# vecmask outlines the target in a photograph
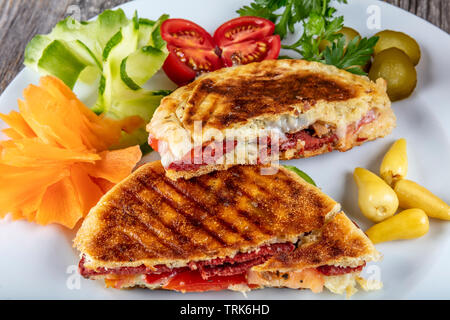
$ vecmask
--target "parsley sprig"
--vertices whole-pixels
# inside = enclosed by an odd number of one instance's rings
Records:
[[[259,16],[270,20],[275,23],[275,33],[279,35],[282,40],[290,33],[295,33],[295,28],[297,24],[301,24],[303,28],[303,32],[297,41],[291,44],[283,44],[282,49],[291,50],[301,55],[303,59],[311,61],[316,61],[332,65],[356,74],[366,75],[361,67],[367,64],[373,51],[373,49],[378,39],[377,37],[368,38],[362,38],[357,37],[347,44],[343,35],[338,33],[342,29],[344,22],[344,16],[335,16],[336,9],[330,5],[330,0],[255,0],[249,5],[241,8],[236,12],[242,16]],[[319,48],[320,43],[325,40],[333,43],[322,52]],[[347,3],[347,0],[335,0],[341,3]],[[285,56],[281,58],[289,58]]]
[[[327,47],[323,53],[323,58],[321,62],[338,67],[338,68],[343,69],[352,73],[362,75],[367,75],[360,66],[365,66],[370,58],[371,54],[373,53],[373,49],[378,40],[378,37],[362,38],[356,37],[350,41],[345,48],[345,38],[341,37],[337,42],[332,43],[332,45]]]

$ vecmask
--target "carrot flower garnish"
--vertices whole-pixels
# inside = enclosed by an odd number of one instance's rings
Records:
[[[84,105],[62,81],[54,77],[47,76],[41,78],[39,86],[31,85],[24,90],[24,99],[18,101],[19,112],[13,111],[7,115],[0,113],[0,117],[9,127],[2,131],[10,139],[0,141],[0,219],[11,213],[13,219],[25,219],[44,225],[55,223],[71,228],[75,226],[110,188],[130,174],[142,155],[139,146],[135,146],[111,151],[111,147],[118,144],[123,130],[129,132],[143,125],[140,117],[131,117],[121,120],[115,120],[97,115]]]

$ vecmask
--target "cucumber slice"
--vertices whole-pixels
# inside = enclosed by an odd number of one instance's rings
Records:
[[[160,27],[162,23],[169,18],[170,15],[164,14],[155,21],[150,20],[146,19],[139,19],[139,28],[140,26],[139,35],[139,48],[147,46],[151,46],[161,50],[165,46],[165,42],[162,38],[160,34]]]
[[[143,89],[138,90],[139,99],[121,100],[122,101],[114,100],[112,105],[105,114],[107,117],[116,118],[121,118],[133,115],[137,115],[144,119],[147,123],[150,120],[154,112],[159,105],[163,96],[155,95]],[[147,143],[148,138],[148,134],[144,128],[140,128],[129,134],[124,133],[118,147],[122,147],[126,146],[139,144],[140,145]]]
[[[38,67],[38,63],[42,55],[42,53],[45,49],[52,41],[52,39],[46,36],[42,35],[37,35],[30,41],[26,47],[25,52],[24,64],[35,71],[39,73]]]
[[[77,50],[74,50],[74,47],[62,41],[56,40],[45,48],[37,65],[39,69],[41,69],[59,78],[71,88],[74,86],[80,74],[84,69],[92,64],[91,62],[87,61],[81,56],[77,54]]]
[[[156,90],[158,91],[153,91],[151,92],[155,95],[158,95],[163,96],[163,97],[171,94],[174,90]]]
[[[146,121],[150,120],[154,112],[159,105],[162,98],[162,96],[159,96],[148,94],[148,91],[141,89],[141,97],[133,99],[114,101],[114,103],[109,109],[106,114],[114,118],[121,118],[134,115],[138,115]]]
[[[163,22],[169,18],[169,15],[165,14],[163,14],[154,24],[151,36],[151,41],[150,45],[158,49],[161,49],[166,47],[166,43],[162,38],[160,31],[160,27]]]
[[[150,19],[139,18],[139,43],[138,45],[140,48],[149,45],[149,43],[155,22],[156,21],[148,20]]]
[[[82,23],[80,24],[83,26],[78,34],[79,39],[86,37],[94,40],[91,47],[87,42],[83,41],[91,48],[98,48],[98,54],[102,54],[102,50],[106,44],[117,31],[124,27],[128,25],[130,21],[125,14],[121,8],[117,10],[107,10],[102,12],[95,21]]]
[[[25,52],[25,65],[42,74],[49,74],[59,77],[72,89],[78,80],[93,84],[100,76],[98,91],[98,98],[92,109],[98,114],[120,119],[128,116],[137,115],[149,121],[163,96],[167,94],[166,90],[154,92],[140,87],[161,68],[168,54],[166,44],[160,34],[161,23],[169,17],[163,14],[157,21],[139,18],[136,11],[132,19],[128,19],[121,9],[113,11],[108,9],[98,16],[97,20],[86,22],[80,22],[70,17],[59,22],[49,34],[35,36],[28,45]],[[124,135],[122,146],[138,144],[145,144],[148,136],[144,128],[130,135]]]
[[[141,87],[133,81],[133,79],[129,77],[126,71],[126,68],[128,57],[123,60],[122,61],[120,68],[120,75],[122,80],[129,88],[133,90],[137,90],[141,89]]]
[[[139,90],[143,84],[144,84],[161,68],[168,54],[167,52],[150,46],[146,46],[136,51],[123,60],[120,67],[120,75],[123,82],[132,90]]]
[[[66,83],[69,87],[73,88],[74,84],[82,73],[84,80],[91,81],[96,78],[102,69],[102,55],[103,49],[114,34],[123,27],[129,24],[129,20],[126,17],[123,11],[119,9],[115,11],[107,10],[100,15],[97,20],[90,22],[81,22],[69,17],[59,22],[48,35],[38,35],[34,37],[26,47],[24,64],[34,70],[42,74],[50,74],[58,77]],[[91,68],[83,72],[87,66],[95,66],[99,69],[97,73]]]
[[[120,43],[123,39],[122,30],[119,30],[107,43],[103,51],[102,56],[103,61],[106,61],[112,49]]]
[[[132,133],[130,134],[123,132],[120,140],[118,144],[113,146],[111,149],[120,149],[124,148],[128,146],[137,145],[148,145],[147,141],[148,139],[148,134],[145,129],[146,128],[139,128]]]
[[[78,40],[84,43],[92,52],[100,62],[103,49],[111,38],[115,34],[122,28],[129,24],[129,20],[126,16],[122,9],[113,11],[111,10],[106,10],[98,16],[97,20],[86,22],[80,22],[70,17],[67,18],[59,22],[48,36],[53,39],[57,39],[67,41],[73,41]]]
[[[96,111],[108,112],[113,101],[122,99],[121,94],[129,88],[120,80],[120,64],[124,58],[125,58],[137,49],[139,32],[139,24],[132,22],[120,30],[108,41],[102,54],[103,60],[103,77],[99,91],[99,96],[95,108]],[[137,20],[137,14],[133,20]]]
[[[117,71],[117,75],[120,76],[119,71],[120,64],[122,60],[132,53],[138,49],[139,25],[134,23],[130,23],[124,27],[109,40],[103,52],[103,57],[104,61],[108,60],[113,68],[111,70]]]
[[[149,19],[143,18],[139,18],[139,23],[140,27],[145,26],[149,26],[151,28],[155,23],[155,21]]]
[[[100,70],[102,69],[102,65],[100,61],[97,58],[94,53],[90,50],[88,46],[80,40],[75,40],[77,44],[82,50],[79,52],[84,56],[89,60],[93,61],[98,68],[98,70]],[[86,57],[86,53],[89,56],[87,57]],[[83,53],[84,51],[84,55]]]
[[[100,73],[97,67],[89,66],[87,66],[80,74],[78,78],[78,80],[86,84],[92,84],[97,80]]]

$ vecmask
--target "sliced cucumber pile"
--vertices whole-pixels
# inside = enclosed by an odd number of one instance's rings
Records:
[[[92,108],[96,113],[119,119],[127,116],[136,115],[142,117],[145,121],[149,121],[161,99],[167,93],[165,90],[151,91],[142,87],[162,66],[168,54],[165,41],[161,38],[160,31],[161,23],[167,19],[169,15],[163,15],[155,21],[139,18],[136,11],[132,19],[128,19],[122,9],[104,11],[96,20],[87,22],[80,22],[70,17],[59,22],[49,34],[35,36],[27,46],[25,52],[25,65],[43,75],[52,75],[58,77],[72,89],[79,80],[92,85],[99,78],[98,99]],[[121,146],[145,143],[147,138],[145,130],[140,129],[131,135],[125,134]]]

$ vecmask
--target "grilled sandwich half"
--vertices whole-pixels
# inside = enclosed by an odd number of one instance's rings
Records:
[[[258,166],[235,166],[226,171],[218,171],[191,179],[174,181],[167,178],[161,163],[157,161],[144,165],[133,174],[110,190],[91,211],[83,223],[74,241],[76,247],[81,251],[80,272],[85,278],[105,280],[107,286],[117,288],[140,286],[152,289],[165,289],[183,292],[193,292],[228,289],[242,291],[265,287],[311,288],[315,293],[321,291],[324,286],[337,293],[352,292],[362,269],[368,261],[377,260],[380,256],[368,238],[340,210],[339,204],[289,170],[282,168],[274,175],[260,175]]]
[[[222,69],[203,75],[189,85],[180,88],[164,99],[147,127],[150,145],[160,153],[162,163],[169,178],[176,179],[182,177],[186,179],[216,170],[225,170],[232,165],[270,162],[274,158],[282,160],[314,156],[334,150],[345,151],[364,142],[388,135],[395,126],[395,118],[386,90],[386,82],[381,78],[375,83],[365,77],[352,74],[329,65],[301,60],[267,60],[245,65]]]

